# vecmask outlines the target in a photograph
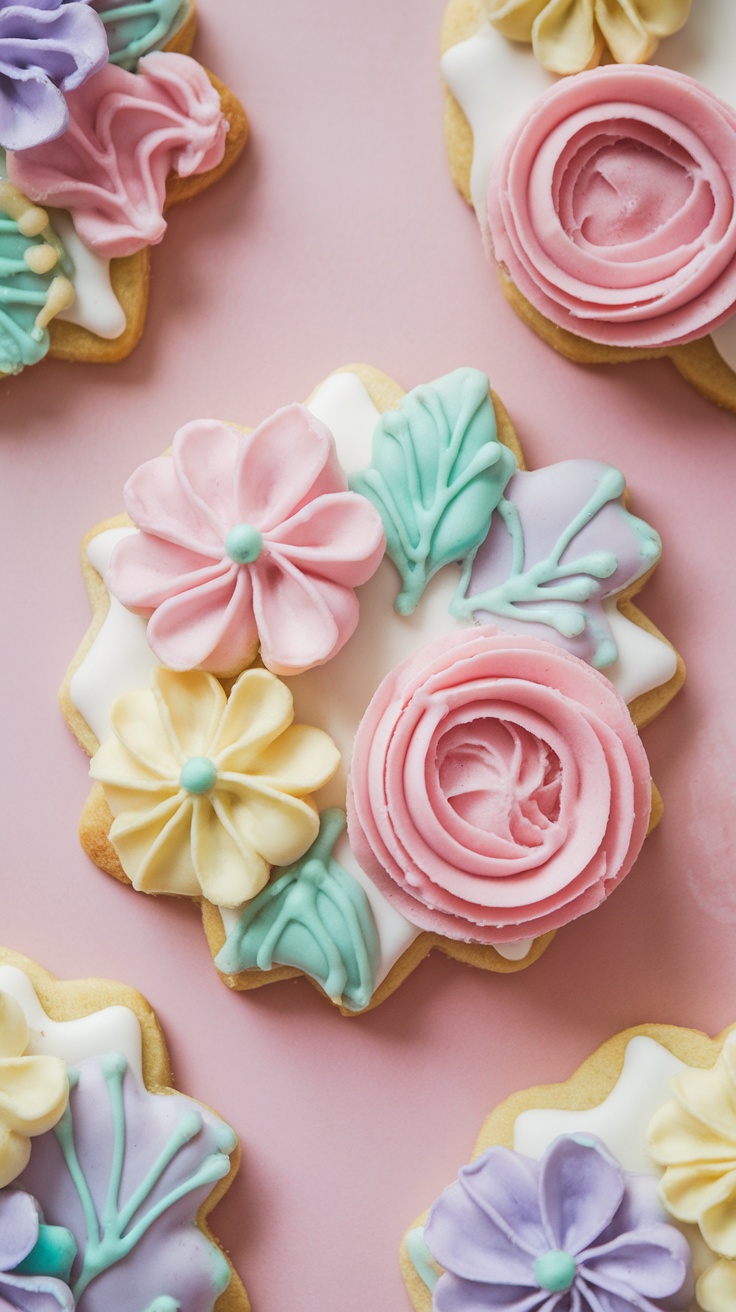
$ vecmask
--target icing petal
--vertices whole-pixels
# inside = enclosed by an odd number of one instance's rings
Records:
[[[20,1264],[33,1248],[38,1237],[40,1221],[37,1207],[34,1201],[28,1194],[17,1191],[0,1193],[0,1272],[11,1271]]]
[[[216,421],[200,420],[184,426],[176,434],[173,446],[173,461],[179,481],[188,501],[210,522],[223,544],[228,531],[240,518],[236,510],[233,486],[243,437],[232,427]]]
[[[235,484],[235,500],[238,521],[255,524],[265,536],[309,501],[327,493],[347,491],[346,479],[338,460],[332,435],[326,427],[303,406],[295,403],[279,409],[243,441]],[[289,470],[289,478],[284,477],[284,470]]]
[[[698,1306],[705,1312],[731,1312],[736,1305],[736,1263],[720,1261],[708,1269],[698,1282],[696,1291]]]
[[[177,780],[183,761],[174,749],[174,745],[161,719],[157,698],[153,689],[133,689],[120,694],[113,703],[110,710],[110,721],[112,729],[120,744],[142,768],[142,776],[146,781]],[[91,769],[92,776],[97,778],[97,769],[105,773],[108,753],[104,743],[93,759]],[[114,749],[110,748],[110,757]]]
[[[142,814],[127,811],[115,818],[109,837],[119,856],[124,870],[137,890],[148,893],[171,893],[186,896],[199,896],[200,890],[191,855],[190,837],[192,813],[192,799],[178,795]]]
[[[564,1138],[556,1141],[548,1151],[542,1163],[540,1175],[540,1197],[543,1220],[547,1229],[551,1247],[573,1254],[579,1254],[599,1237],[611,1222],[624,1198],[625,1186],[623,1172],[604,1147],[587,1141],[578,1143],[574,1139]]]
[[[216,906],[235,907],[255,896],[267,882],[269,874],[269,864],[254,848],[247,835],[238,825],[237,809],[231,806],[227,797],[218,792],[210,805],[209,799],[197,799],[195,803],[192,830],[192,851],[194,864],[202,891],[208,900]]]
[[[672,1226],[664,1224],[629,1233],[621,1234],[603,1249],[581,1255],[580,1261],[584,1268],[586,1278],[601,1288],[621,1292],[628,1286],[645,1298],[661,1300],[682,1289],[687,1277],[690,1260],[690,1248],[684,1236]]]
[[[562,74],[576,73],[593,66],[599,62],[602,51],[602,42],[596,30],[594,18],[594,0],[549,0],[534,22],[532,33],[534,53],[541,64],[550,71]]]
[[[127,608],[147,616],[173,595],[205,587],[231,571],[232,565],[228,558],[214,560],[150,534],[136,533],[122,539],[117,545],[113,553],[108,580],[109,591]]]
[[[0,1103],[0,1188],[5,1186],[17,1178],[27,1166],[31,1152],[31,1145],[30,1138],[27,1134],[19,1133],[6,1125],[1,1102]]]
[[[340,764],[340,753],[329,735],[316,728],[300,724],[289,727],[272,743],[261,751],[248,772],[250,777],[281,791],[287,792],[294,796],[303,796],[320,788],[332,778]]]
[[[246,671],[239,677],[233,687],[212,745],[213,756],[221,770],[244,772],[257,760],[258,755],[276,739],[293,721],[293,697],[288,687],[268,671],[259,668]]]
[[[533,23],[546,6],[549,0],[487,0],[488,8],[488,16],[493,25],[505,36],[512,40],[527,42],[531,41]]]
[[[294,797],[268,786],[265,782],[242,776],[238,779],[228,778],[217,796],[217,805],[226,807],[233,826],[248,844],[271,866],[288,865],[300,858],[316,838],[319,830],[319,816],[310,799]]]
[[[212,579],[206,584],[172,596],[163,602],[154,612],[149,621],[147,634],[150,645],[161,662],[174,670],[185,671],[201,666],[224,676],[240,670],[254,659],[257,649],[258,635],[254,624],[251,597],[251,578],[248,570],[231,567],[226,573]]]
[[[192,498],[180,479],[172,456],[163,455],[146,462],[137,468],[124,485],[124,501],[127,514],[143,532],[184,548],[185,570],[189,568],[192,553],[204,557],[202,565],[223,559],[223,540],[221,527],[196,498]],[[132,536],[121,541],[114,550],[110,575],[111,589],[118,595],[113,584],[118,558],[124,558],[131,550]],[[147,539],[136,548],[138,560]]]
[[[11,995],[0,991],[0,1059],[19,1056],[24,1053],[28,1045],[30,1036],[27,1021],[22,1007]],[[0,1269],[2,1266],[2,1259],[0,1255]],[[0,1239],[3,1234],[0,1227]]]
[[[621,63],[641,63],[650,58],[658,44],[658,38],[648,30],[640,14],[637,10],[638,6],[630,0],[595,0],[595,16],[605,41],[615,61]]]
[[[191,757],[208,756],[220,721],[225,711],[227,699],[221,684],[213,677],[201,671],[191,670],[181,673],[158,666],[154,674],[154,686],[159,714],[177,758],[184,763]]]
[[[358,602],[353,591],[326,580],[303,574],[286,559],[273,553],[260,558],[253,568],[253,606],[261,644],[261,656],[264,664],[276,674],[291,675],[324,663],[342,647],[355,630],[359,616]],[[283,615],[289,615],[288,627],[283,621]]]
[[[297,514],[274,530],[271,541],[278,544],[278,555],[306,574],[326,578],[345,586],[354,587],[366,582],[374,573],[384,554],[385,536],[380,515],[366,498],[351,492],[344,492],[318,498],[301,509]]]

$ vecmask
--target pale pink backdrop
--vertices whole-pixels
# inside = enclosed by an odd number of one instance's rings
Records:
[[[444,0],[202,0],[198,54],[242,96],[253,126],[246,158],[227,180],[190,208],[173,212],[166,242],[155,254],[151,310],[144,341],[130,361],[107,369],[48,363],[0,386],[3,734],[1,802],[3,863],[2,940],[62,975],[108,975],[135,984],[150,998],[165,1028],[179,1085],[217,1107],[239,1131],[244,1147],[243,1171],[215,1220],[260,1312],[399,1312],[408,1306],[396,1263],[400,1234],[467,1158],[484,1114],[507,1092],[563,1077],[613,1030],[650,1019],[717,1030],[736,1018],[736,514],[736,419],[704,403],[666,363],[584,371],[556,357],[515,319],[486,267],[474,218],[451,187],[443,153],[437,47]],[[89,619],[78,566],[78,542],[92,523],[121,509],[121,484],[137,464],[167,446],[178,424],[211,415],[253,424],[287,401],[303,398],[335,365],[365,360],[392,374],[408,388],[465,363],[486,369],[514,418],[531,465],[582,454],[618,461],[630,480],[634,509],[658,526],[666,543],[663,564],[646,593],[646,610],[679,646],[690,668],[686,690],[644,737],[667,813],[630,878],[603,909],[560,934],[545,957],[526,973],[500,978],[438,958],[426,961],[391,1000],[364,1019],[344,1020],[303,981],[233,996],[217,980],[195,910],[167,900],[148,901],[99,873],[77,848],[76,823],[87,788],[86,761],[56,710],[56,687]]]

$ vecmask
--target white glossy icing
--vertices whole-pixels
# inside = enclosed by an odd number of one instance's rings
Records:
[[[83,243],[77,234],[70,213],[62,210],[52,210],[50,214],[52,225],[60,238],[74,265],[73,283],[76,295],[71,305],[59,314],[58,318],[85,328],[104,339],[117,339],[126,329],[126,316],[113,290],[110,279],[110,261],[95,254]]]
[[[440,633],[455,631],[463,625],[447,611],[458,581],[459,570],[449,566],[432,578],[413,616],[399,617],[392,607],[400,583],[393,563],[386,557],[371,580],[358,590],[362,620],[355,634],[332,661],[287,681],[294,695],[296,722],[318,725],[333,737],[342,755],[342,765],[333,780],[319,793],[319,807],[344,806],[347,771],[358,721],[379,683],[397,664]],[[109,707],[122,691],[147,685],[157,661],[147,643],[145,622],[111,597],[108,613],[94,641],[71,680],[70,698],[100,742],[110,734]],[[354,373],[334,373],[312,396],[308,407],[332,429],[341,463],[350,472],[369,464],[372,436],[379,414],[361,380]],[[628,701],[668,680],[676,668],[676,657],[669,646],[624,618],[611,601],[605,606],[620,652],[618,663],[607,673]],[[345,835],[336,846],[336,859],[362,884],[371,904],[379,930],[380,956],[377,984],[382,981],[420,932],[388,903],[356,862]],[[105,581],[112,553],[120,538],[137,530],[124,528],[103,531],[88,544],[88,559]],[[497,949],[507,960],[520,961],[530,952],[533,939],[501,946]],[[221,911],[226,933],[235,925],[239,911]]]
[[[0,990],[12,996],[22,1006],[30,1031],[29,1053],[33,1055],[51,1055],[59,1057],[70,1067],[85,1058],[115,1052],[125,1056],[132,1070],[142,1079],[142,1039],[140,1025],[134,1012],[123,1006],[108,1007],[83,1018],[65,1021],[52,1020],[46,1013],[29,978],[18,968],[5,965],[0,967]]]
[[[485,233],[486,194],[493,160],[512,128],[556,78],[539,65],[530,46],[505,39],[487,21],[475,35],[447,51],[441,61],[442,75],[468,120],[473,134],[473,156],[471,170],[471,197],[482,229]],[[736,80],[733,73],[733,53],[736,48],[736,3],[732,0],[696,0],[686,25],[681,31],[661,42],[652,61],[697,79],[736,109]],[[733,319],[710,334],[720,354],[730,367],[736,369],[736,330]]]

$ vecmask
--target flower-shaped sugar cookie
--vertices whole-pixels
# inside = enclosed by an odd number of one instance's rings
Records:
[[[69,1089],[64,1063],[54,1056],[27,1055],[30,1036],[23,1010],[12,997],[0,992],[0,1188],[15,1180],[27,1166],[31,1153],[31,1139],[48,1132],[58,1123],[66,1108]]]
[[[599,905],[627,874],[662,808],[637,730],[666,706],[684,677],[677,654],[632,604],[662,552],[657,532],[627,509],[624,476],[602,461],[574,460],[527,472],[512,425],[481,371],[463,368],[405,394],[385,376],[361,366],[333,374],[304,406],[290,405],[249,434],[214,421],[190,424],[176,436],[172,453],[152,459],[131,476],[124,493],[129,515],[95,529],[85,548],[85,571],[95,610],[94,624],[61,692],[65,716],[92,759],[93,786],[80,825],[82,844],[104,870],[146,892],[178,892],[198,899],[215,964],[230,986],[241,990],[303,972],[346,1012],[365,1010],[389,994],[432,947],[487,969],[511,971],[534,961],[556,929]]]

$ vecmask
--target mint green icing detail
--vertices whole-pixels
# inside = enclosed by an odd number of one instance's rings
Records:
[[[534,1267],[534,1276],[540,1288],[556,1293],[561,1293],[571,1288],[574,1283],[576,1274],[576,1263],[574,1257],[563,1250],[550,1250],[539,1257],[536,1261]]]
[[[188,759],[182,768],[180,778],[180,786],[191,794],[200,795],[209,791],[215,784],[217,777],[217,769],[213,761],[206,757],[199,756]]]
[[[49,289],[54,278],[62,274],[72,277],[73,267],[58,237],[48,225],[39,236],[27,237],[21,234],[15,221],[0,210],[0,374],[19,374],[24,367],[38,363],[48,353],[50,342],[48,329],[36,326],[36,318],[46,303]],[[42,244],[52,245],[57,253],[57,264],[46,274],[33,273],[25,261],[25,251]]]
[[[153,1301],[146,1310],[146,1312],[181,1312],[181,1304],[172,1297],[165,1295],[157,1298]]]
[[[486,591],[467,596],[475,555],[466,561],[458,588],[450,607],[450,613],[469,622],[479,610],[507,618],[544,624],[569,639],[582,633],[587,623],[597,644],[593,664],[598,668],[605,668],[617,659],[617,649],[607,630],[596,625],[590,616],[580,608],[597,593],[596,581],[612,577],[618,566],[617,556],[610,551],[600,550],[563,564],[561,558],[576,536],[605,505],[621,497],[625,487],[624,474],[611,467],[603,475],[589,500],[560,536],[549,555],[528,568],[524,568],[524,536],[518,511],[514,503],[502,496],[497,507],[512,540],[512,567],[508,578],[501,584]],[[658,539],[653,538],[647,526],[642,524],[642,553],[652,555],[652,564],[658,553]],[[569,609],[548,603],[571,602]]]
[[[235,563],[243,565],[255,562],[260,554],[263,542],[262,533],[253,525],[244,523],[235,526],[228,532],[225,543],[225,549],[227,554]]]
[[[94,0],[94,4],[107,31],[110,62],[134,72],[140,58],[151,51],[161,49],[181,26],[188,12],[188,0],[133,0],[110,4],[108,0]]]
[[[417,1227],[407,1233],[405,1241],[409,1257],[418,1275],[429,1291],[433,1292],[439,1279],[439,1275],[432,1265],[432,1258],[425,1241],[423,1227]]]
[[[517,464],[511,451],[499,442],[487,375],[465,367],[405,395],[398,409],[383,414],[374,431],[371,466],[350,478],[350,488],[371,500],[383,518],[388,553],[400,573],[403,588],[393,604],[398,613],[408,615],[415,609],[430,578],[447,563],[464,560],[485,539],[493,513]]]
[[[318,981],[329,997],[356,1011],[366,1008],[373,994],[378,960],[378,937],[374,918],[367,896],[357,881],[332,858],[334,846],[345,826],[345,813],[337,808],[322,812],[318,837],[305,855],[297,862],[281,871],[245,908],[216,959],[218,969],[231,975],[247,969],[269,970],[276,964],[296,967]]]
[[[68,1283],[73,1263],[77,1253],[76,1241],[70,1231],[63,1227],[41,1224],[37,1241],[30,1253],[14,1270],[13,1274],[50,1276]]]
[[[72,1291],[76,1302],[94,1279],[127,1256],[160,1216],[181,1198],[205,1185],[212,1185],[229,1173],[229,1158],[219,1153],[207,1156],[194,1174],[155,1203],[133,1223],[170,1164],[182,1148],[200,1133],[203,1123],[201,1115],[194,1110],[183,1116],[155,1162],[124,1205],[119,1202],[126,1148],[126,1124],[123,1091],[127,1062],[121,1054],[108,1054],[102,1061],[102,1069],[108,1090],[113,1130],[113,1152],[106,1198],[99,1217],[88,1183],[80,1165],[75,1146],[71,1100],[54,1131],[62,1150],[67,1168],[80,1201],[87,1234],[87,1242],[81,1269]],[[71,1067],[68,1071],[70,1090],[74,1089],[79,1079],[79,1070]]]

